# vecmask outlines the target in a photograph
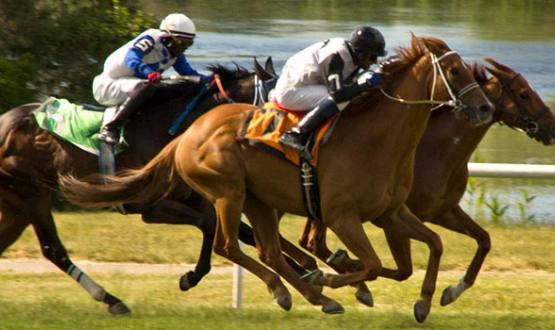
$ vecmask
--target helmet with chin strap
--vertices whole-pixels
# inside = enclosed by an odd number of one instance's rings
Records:
[[[194,24],[192,20],[185,15],[180,13],[172,13],[165,17],[162,21],[160,25],[160,30],[167,33],[168,36],[182,38],[190,39],[194,39],[196,34],[196,29]]]
[[[350,43],[352,47],[355,52],[364,53],[368,54],[382,57],[387,55],[387,51],[385,49],[385,40],[381,32],[376,29],[369,26],[361,26],[352,31]]]

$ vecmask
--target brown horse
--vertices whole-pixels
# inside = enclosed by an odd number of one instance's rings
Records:
[[[79,283],[94,299],[108,304],[110,312],[114,314],[128,313],[129,309],[123,302],[106,291],[72,262],[58,235],[51,211],[52,197],[57,187],[57,175],[69,173],[76,176],[84,176],[98,171],[98,158],[60,139],[38,127],[32,113],[39,104],[27,104],[11,110],[0,117],[0,254],[16,241],[27,226],[32,225],[38,238],[44,256]],[[142,203],[125,206],[128,213],[141,213],[143,221],[150,223],[189,224],[199,228],[203,234],[203,243],[197,266],[180,278],[180,286],[183,291],[195,286],[210,269],[211,254],[216,223],[212,205],[184,186],[167,198],[155,203]],[[127,126],[125,137],[130,146],[116,157],[119,168],[139,167],[154,157],[173,137],[166,132],[175,118],[179,116],[188,100],[200,90],[198,85],[190,83],[184,88],[185,94],[172,100],[156,99],[146,105],[142,114],[132,119]],[[225,92],[237,102],[251,102],[255,95],[255,75],[242,68],[231,70],[221,66],[215,66],[210,69],[220,76]],[[229,102],[214,85],[182,125],[181,132],[199,116],[216,105]],[[273,78],[255,62],[256,72],[265,79]],[[273,72],[273,66],[270,58],[266,63],[266,70]]]
[[[555,145],[555,117],[539,96],[523,77],[508,67],[490,58],[485,59],[491,66],[486,69],[494,75],[488,80],[483,66],[474,65],[474,75],[487,96],[496,106],[492,123],[472,129],[467,121],[456,120],[454,113],[447,108],[439,109],[433,112],[425,132],[417,147],[413,186],[406,203],[413,213],[423,221],[427,221],[468,236],[476,240],[478,248],[470,265],[458,285],[447,287],[442,293],[441,304],[446,305],[456,300],[462,292],[473,285],[491,245],[488,233],[471,218],[459,205],[464,193],[468,179],[468,170],[466,165],[475,149],[490,127],[495,123],[501,123],[524,131],[531,137],[547,145]],[[410,247],[408,239],[395,230],[385,230],[387,240],[399,268],[392,277],[398,280],[404,280],[412,274]],[[299,241],[301,245],[322,260],[327,261],[333,254],[328,248],[325,241],[326,229],[322,222],[315,220],[309,220]],[[344,271],[352,266],[353,261],[343,254],[338,253],[344,260],[331,261],[329,265],[340,271]]]
[[[400,48],[398,60],[387,63],[382,68],[387,77],[384,89],[390,94],[401,95],[407,99],[428,101],[399,103],[395,97],[386,97],[379,92],[370,92],[353,101],[338,120],[332,136],[320,151],[319,180],[321,194],[323,221],[360,260],[363,266],[351,273],[325,276],[320,284],[337,287],[374,279],[382,272],[382,266],[362,228],[362,220],[390,218],[390,222],[376,221],[383,228],[398,228],[411,237],[425,242],[430,248],[430,259],[422,290],[422,299],[415,304],[415,314],[418,321],[423,321],[429,313],[442,247],[439,237],[420,222],[404,204],[410,190],[416,145],[423,133],[430,114],[429,104],[450,97],[467,105],[462,109],[475,124],[489,122],[493,106],[479,88],[462,59],[441,40],[434,38],[413,38],[409,48]],[[323,306],[323,311],[333,313],[342,311],[343,307],[300,279],[281,255],[276,209],[305,216],[297,167],[240,142],[239,134],[249,111],[256,109],[249,105],[234,104],[217,107],[196,121],[190,129],[169,145],[142,169],[130,172],[118,179],[121,186],[128,186],[128,191],[120,196],[112,196],[114,203],[146,198],[144,192],[160,191],[178,186],[182,180],[214,204],[218,219],[214,251],[247,269],[264,281],[282,308],[291,308],[291,296],[278,276],[242,252],[237,242],[241,211],[245,213],[252,224],[261,259],[296,288],[313,304]],[[61,189],[70,201],[88,205],[95,197],[96,186],[67,177],[61,177]]]

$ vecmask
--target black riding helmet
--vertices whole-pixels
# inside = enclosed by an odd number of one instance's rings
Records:
[[[376,29],[369,26],[360,26],[355,29],[352,33],[350,43],[353,50],[357,53],[362,53],[368,56],[375,57],[382,57],[387,55],[387,51],[385,49],[385,40],[381,32]]]

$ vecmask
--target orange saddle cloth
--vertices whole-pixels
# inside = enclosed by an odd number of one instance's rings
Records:
[[[296,112],[286,111],[279,109],[272,103],[266,103],[263,108],[259,108],[250,112],[244,124],[240,137],[248,144],[269,152],[276,154],[288,160],[296,165],[300,165],[300,156],[297,151],[283,146],[279,141],[279,136],[296,125],[304,116],[305,112]],[[332,131],[334,121],[336,117],[332,117],[325,122],[318,130],[314,139],[310,142],[312,158],[310,162],[312,166],[316,166],[318,158],[318,151],[319,147]]]

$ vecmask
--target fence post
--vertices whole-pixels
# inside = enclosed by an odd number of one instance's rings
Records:
[[[243,287],[243,268],[235,263],[233,269],[233,275],[232,298],[232,308],[240,309],[242,305]],[[242,222],[246,222],[246,218],[242,214],[241,219]],[[243,243],[239,241],[239,245],[242,250],[243,247]]]

